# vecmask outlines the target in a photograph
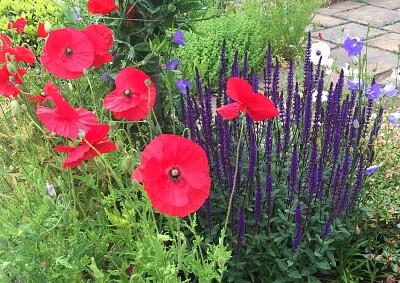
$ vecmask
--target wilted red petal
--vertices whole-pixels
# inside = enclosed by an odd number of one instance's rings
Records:
[[[236,102],[220,107],[216,109],[216,112],[224,118],[227,119],[231,120],[238,117],[239,115],[239,113],[243,105],[239,102]]]

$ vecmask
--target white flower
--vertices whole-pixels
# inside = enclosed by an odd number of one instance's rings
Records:
[[[322,91],[321,100],[322,102],[326,102],[328,99],[328,94],[330,94],[326,91]],[[316,102],[317,100],[318,91],[316,90],[312,93],[313,97],[313,102]]]
[[[350,68],[350,65],[347,63],[345,63],[345,66],[340,69],[343,70],[345,78],[346,77],[348,76],[353,77],[357,77],[358,75],[358,70],[356,69]]]
[[[399,67],[396,71],[396,69],[392,69],[392,73],[390,78],[395,79],[396,79],[400,80],[400,69]]]
[[[333,60],[332,58],[327,58],[329,59],[325,60],[325,66],[324,64],[326,71],[324,72],[328,75],[332,74],[332,70]]]
[[[319,61],[322,55],[321,64],[321,65],[325,65],[324,66],[330,63],[329,58],[330,53],[330,49],[329,45],[325,42],[321,42],[323,41],[316,43],[312,44],[311,49],[311,55],[310,59],[311,61],[314,65],[318,65]]]

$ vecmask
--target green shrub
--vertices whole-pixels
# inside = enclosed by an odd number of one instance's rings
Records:
[[[200,22],[194,26],[194,31],[185,33],[186,47],[180,46],[176,54],[181,60],[184,70],[190,78],[194,78],[194,67],[198,68],[201,76],[206,76],[212,79],[213,86],[215,86],[219,67],[218,63],[220,49],[225,38],[228,52],[226,55],[228,62],[232,62],[235,50],[248,51],[249,65],[255,67],[256,73],[261,74],[269,42],[274,48],[275,55],[285,59],[293,58],[302,54],[302,44],[305,38],[304,28],[311,22],[313,12],[318,8],[317,1],[299,0],[293,0],[287,1],[279,0],[274,3],[267,2],[249,1],[235,10],[230,9],[221,17]]]

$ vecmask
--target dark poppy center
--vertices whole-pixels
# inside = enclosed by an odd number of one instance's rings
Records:
[[[125,91],[124,89],[123,95],[127,98],[131,98],[133,93],[132,92],[131,90],[127,89]]]
[[[316,53],[317,56],[320,56],[321,55],[321,51],[319,50],[317,50]]]
[[[64,53],[65,53],[66,56],[70,56],[74,53],[73,52],[72,48],[68,47],[69,48],[66,48]]]
[[[167,174],[170,180],[175,181],[177,181],[181,179],[182,177],[182,173],[179,167],[177,166],[172,166],[168,169]]]

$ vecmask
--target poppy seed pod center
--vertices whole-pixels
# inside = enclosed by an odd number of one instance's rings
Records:
[[[127,89],[125,91],[124,89],[123,95],[127,98],[131,98],[133,93],[132,92],[131,90]]]
[[[319,50],[316,51],[317,56],[320,56],[321,55],[321,51]]]
[[[64,52],[66,56],[71,56],[73,53],[73,49],[69,47],[67,47]]]
[[[181,179],[182,177],[182,173],[179,167],[177,166],[172,166],[167,170],[167,174],[170,180],[175,181],[177,181]]]

